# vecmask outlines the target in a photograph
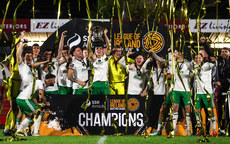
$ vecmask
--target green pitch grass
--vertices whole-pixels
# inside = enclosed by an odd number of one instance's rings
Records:
[[[130,136],[106,136],[104,143],[105,144],[163,144],[191,144],[198,143],[197,140],[199,139],[203,139],[203,137],[195,136],[177,136],[173,138],[169,139],[165,136],[150,136],[146,138],[143,136],[134,136],[128,135]],[[25,141],[15,141],[12,143],[23,144],[50,144],[54,143],[63,144],[70,144],[68,143],[75,144],[96,144],[99,142],[102,137],[100,136],[93,135],[91,136],[44,136],[36,137],[32,136],[28,137],[22,137],[28,139]],[[213,144],[229,144],[230,142],[230,137],[209,137],[210,142],[208,143]],[[0,139],[11,138],[9,137],[4,137],[2,134],[3,130],[1,128],[0,130]],[[11,143],[13,142],[1,141],[0,143]]]

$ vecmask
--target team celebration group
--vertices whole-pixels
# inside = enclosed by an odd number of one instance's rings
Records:
[[[19,90],[17,96],[9,98],[12,106],[16,105],[17,112],[16,121],[16,135],[21,136],[30,135],[39,136],[39,129],[40,123],[43,113],[39,107],[49,106],[50,102],[46,101],[45,95],[50,94],[54,94],[65,95],[69,94],[78,95],[125,95],[126,91],[128,95],[138,95],[144,98],[151,93],[152,96],[157,98],[157,103],[162,106],[158,108],[159,114],[150,114],[149,117],[158,117],[157,130],[149,135],[161,135],[164,122],[172,119],[173,128],[171,136],[177,131],[177,124],[180,119],[180,114],[185,120],[185,127],[187,135],[191,135],[191,128],[194,127],[193,134],[202,134],[203,120],[201,116],[201,109],[204,108],[206,112],[206,116],[209,118],[210,128],[206,128],[207,133],[213,136],[222,135],[226,135],[228,131],[229,117],[229,106],[227,101],[229,96],[230,76],[230,53],[229,48],[222,48],[219,57],[215,57],[213,51],[209,46],[204,37],[200,37],[200,42],[203,48],[193,56],[192,60],[187,60],[184,56],[183,48],[178,47],[170,48],[168,50],[167,58],[158,56],[153,50],[149,50],[147,54],[133,48],[128,50],[124,56],[122,46],[116,45],[111,47],[110,41],[107,35],[108,29],[103,29],[104,40],[92,41],[93,32],[89,31],[87,47],[83,49],[79,44],[71,47],[64,45],[64,40],[68,31],[63,31],[60,37],[59,45],[56,52],[52,49],[47,49],[41,54],[39,45],[35,43],[32,47],[20,42],[16,45],[16,59],[17,65],[14,69],[19,71],[18,76],[20,80],[14,80],[15,83],[19,83],[18,88]],[[14,125],[6,122],[4,131],[4,135],[8,135]],[[33,131],[28,134],[27,130],[33,121]],[[22,121],[22,114],[27,115]],[[219,130],[216,129],[218,123]]]

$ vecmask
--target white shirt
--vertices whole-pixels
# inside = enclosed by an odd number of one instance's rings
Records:
[[[20,92],[20,93],[17,98],[18,99],[31,99],[32,92],[33,86],[33,82],[30,82],[28,86]],[[44,90],[45,85],[44,82],[43,82],[40,80],[36,80],[35,83],[34,89],[34,93],[39,90]]]
[[[58,82],[58,70],[59,66],[58,61],[56,58],[53,58],[51,62],[53,62],[54,69],[52,66],[51,70],[51,74],[55,75],[56,76],[54,86],[50,86],[45,88],[45,91],[58,91],[58,87],[57,82],[58,84],[57,80]],[[45,76],[50,72],[48,71],[46,72],[42,70],[41,73],[41,79],[44,83],[45,80]],[[40,66],[42,67],[45,65]]]
[[[108,70],[109,67],[107,66],[109,65],[108,58],[107,59],[106,55],[104,55],[100,58],[97,58],[95,62],[93,64],[94,69],[94,73],[93,82],[100,81],[108,81],[108,76],[107,78]]]
[[[58,73],[58,84],[59,86],[68,87],[72,87],[72,83],[68,78],[68,68],[65,66],[67,66],[67,62],[64,63],[59,66]],[[63,58],[62,56],[62,58],[61,61]]]
[[[88,79],[88,72],[87,65],[87,61],[84,57],[83,62],[78,60],[75,57],[74,59],[70,65],[69,68],[74,70],[74,72],[73,76],[76,80],[83,81],[87,81]],[[74,82],[72,86],[73,89],[79,89],[80,84],[79,86],[79,84]],[[88,88],[88,81],[86,85],[84,88]]]
[[[19,74],[21,78],[22,82],[21,80],[20,90],[22,90],[28,86],[30,82],[33,82],[33,75],[31,70],[29,66],[23,62],[18,65],[19,70]]]
[[[128,94],[131,95],[137,95],[141,94],[141,93],[143,89],[141,85],[143,81],[141,75],[137,75],[137,69],[136,67],[132,67],[134,68],[130,70],[129,68],[129,77],[128,90]]]
[[[189,78],[191,74],[190,71],[191,71],[191,67],[192,67],[190,62],[185,61],[182,63],[178,62],[178,65],[174,60],[173,62],[173,67],[174,83],[174,88],[172,88],[176,91],[190,91],[190,87]],[[176,67],[178,67],[179,72],[183,82],[183,85],[179,77],[177,72]],[[172,61],[170,61],[169,64],[169,69],[172,74]],[[184,83],[185,89],[183,86]]]
[[[162,69],[157,69],[155,67],[152,73],[153,88],[154,94],[155,95],[165,95],[165,84],[164,77]]]
[[[198,71],[197,67],[199,66],[197,65],[196,64],[196,68],[197,75],[196,73],[197,87],[197,94],[207,94],[207,91],[210,95],[211,94],[213,93],[212,86],[212,70],[215,66],[215,64],[214,63],[206,62],[201,66],[201,67],[199,72],[197,72]]]
[[[129,72],[129,76],[128,91],[127,93],[130,95],[140,95],[143,90],[143,80],[142,75],[138,75],[137,73],[137,69],[138,68],[134,67],[133,68],[128,70]],[[147,65],[150,61],[149,58],[143,65],[140,70],[141,73],[145,72]],[[120,64],[124,67],[126,67],[125,62],[125,57],[122,57],[119,61]]]

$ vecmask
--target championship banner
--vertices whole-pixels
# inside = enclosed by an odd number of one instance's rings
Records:
[[[149,23],[149,31],[146,22],[140,21],[124,21],[123,23],[122,21],[123,27],[123,33],[125,44],[125,48],[135,48],[139,51],[143,50],[147,51],[150,49],[152,49],[161,56],[165,56],[167,50],[170,46],[170,41],[169,36],[167,31],[167,27],[163,24],[159,23],[155,23],[153,28],[152,29],[153,23],[151,20]],[[60,36],[62,32],[66,30],[67,31],[67,35],[65,38],[64,45],[68,45],[71,47],[75,45],[79,45],[83,48],[86,47],[87,42],[88,38],[88,29],[89,21],[87,20],[74,19],[61,26],[58,30],[59,36]],[[112,47],[115,45],[120,45],[121,41],[121,38],[119,24],[118,20],[113,22],[112,34],[112,38],[109,39],[111,39]],[[56,33],[53,33],[44,43],[41,47],[41,51],[42,53],[45,49],[49,49],[54,47],[56,38]],[[108,35],[108,37],[110,37],[109,32],[110,34],[111,27],[110,29],[111,23],[107,21],[102,22],[98,21],[92,21],[92,27],[96,26],[100,26],[109,30]]]
[[[122,95],[117,96],[113,95],[108,95],[106,100],[105,96],[99,95],[91,95],[86,112],[82,107],[82,106],[86,104],[87,96],[79,95],[47,95],[46,97],[49,102],[51,106],[47,108],[50,113],[42,118],[47,117],[44,121],[48,121],[47,125],[44,129],[44,122],[43,124],[43,128],[40,127],[41,135],[45,131],[49,131],[49,129],[53,129],[57,133],[61,134],[61,132],[68,131],[68,129],[72,129],[73,133],[77,133],[73,131],[76,130],[81,134],[100,135],[104,130],[104,134],[108,135],[125,132],[126,125],[128,125],[128,134],[136,134],[142,131],[143,133],[145,127],[147,123],[145,113],[145,98],[138,95],[128,96],[128,106],[129,114],[128,116],[129,120],[128,124],[126,118],[125,105],[125,97]],[[146,116],[148,113],[146,110]]]

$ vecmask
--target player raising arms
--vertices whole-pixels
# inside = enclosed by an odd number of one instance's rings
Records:
[[[72,80],[71,82],[68,78],[68,67],[70,62],[71,64],[72,57],[70,53],[70,49],[69,46],[65,45],[64,44],[64,39],[66,36],[67,31],[63,31],[61,37],[59,44],[59,50],[63,50],[62,51],[61,61],[63,61],[63,63],[59,63],[58,75],[57,79],[58,79],[59,90],[59,94],[62,95],[72,94]]]
[[[173,126],[175,131],[176,129],[176,128],[178,117],[178,113],[180,101],[182,99],[185,106],[186,116],[186,129],[187,135],[191,135],[190,124],[190,111],[191,101],[190,103],[191,96],[189,80],[192,74],[192,64],[183,58],[183,53],[176,49],[173,54],[173,58],[172,60],[168,62],[169,68],[174,77],[174,84],[172,87],[172,92],[171,90],[172,97],[174,101],[173,108],[173,115],[172,120],[173,118]],[[153,57],[160,62],[164,64],[165,64],[165,59],[162,58],[153,53]],[[174,133],[172,133],[173,135],[174,137]]]
[[[36,98],[37,95],[36,94],[38,91],[38,95],[40,99],[41,99],[43,103],[42,104],[43,106],[47,105],[48,106],[50,105],[48,101],[47,103],[45,96],[44,95],[44,91],[45,87],[52,86],[54,85],[55,81],[55,76],[51,74],[47,74],[45,78],[45,83],[44,83],[40,80],[36,80],[35,83],[31,82],[29,84],[26,88],[22,90],[16,100],[17,104],[20,108],[23,114],[26,114],[26,118],[23,120],[18,129],[16,133],[16,135],[20,136],[24,136],[24,133],[22,133],[22,130],[28,126],[31,121],[33,115],[35,115],[37,117],[39,116],[37,115],[39,110],[38,107],[38,102]],[[39,132],[38,131],[40,124],[40,119],[37,119],[34,124],[34,131],[33,135],[35,136],[39,136]]]
[[[81,46],[74,46],[70,49],[72,49],[74,57],[73,58],[72,62],[69,66],[68,75],[68,79],[73,82],[72,89],[73,87],[73,94],[76,95],[87,95],[88,93],[88,67],[86,58],[83,57],[83,53],[81,48],[79,47]]]
[[[99,40],[93,43],[93,45],[95,49],[95,56],[93,59],[93,68],[94,74],[93,78],[92,91],[91,93],[94,95],[106,95],[110,94],[110,90],[108,80],[109,59],[107,56],[108,53],[110,53],[109,46],[110,48],[109,40],[107,36],[107,34],[108,30],[106,29],[105,28],[103,32],[106,40],[107,45],[105,48],[104,43],[104,41],[103,40]],[[87,45],[87,49],[88,49],[89,43],[90,39],[91,41],[92,31],[90,31]]]
[[[139,95],[143,96],[145,95],[144,92],[145,87],[144,82],[144,77],[143,73],[145,72],[147,64],[148,63],[152,60],[149,59],[148,58],[144,64],[144,57],[141,52],[132,52],[132,49],[130,49],[127,53],[127,57],[133,54],[136,56],[135,59],[135,63],[129,64],[128,68],[129,74],[128,92],[126,92],[130,95]],[[124,67],[126,67],[125,61],[125,57],[124,56],[120,59],[119,63]]]

